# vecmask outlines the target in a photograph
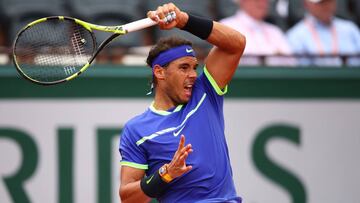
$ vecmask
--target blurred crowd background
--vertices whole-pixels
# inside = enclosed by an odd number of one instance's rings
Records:
[[[225,23],[244,33],[248,42],[244,57],[239,65],[256,66],[274,66],[299,67],[303,66],[360,67],[360,0],[324,0],[319,2],[311,0],[179,0],[172,0],[179,8],[195,15],[201,16]],[[36,19],[47,16],[62,15],[75,17],[98,25],[116,25],[123,24],[146,17],[146,11],[155,9],[159,5],[169,2],[169,0],[0,0],[0,64],[11,64],[11,47],[17,32],[26,24]],[[161,37],[178,34],[193,41],[198,56],[202,61],[210,47],[207,43],[181,30],[161,31],[156,26],[118,38],[105,49],[97,58],[97,63],[104,63],[133,65],[144,65],[146,56],[150,47]],[[97,40],[101,42],[110,34],[96,31]],[[326,22],[327,15],[331,21]]]

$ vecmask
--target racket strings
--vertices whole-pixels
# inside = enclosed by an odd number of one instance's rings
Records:
[[[19,34],[15,44],[14,53],[18,68],[28,77],[34,80],[42,82],[53,82],[66,79],[68,77],[79,72],[82,67],[86,64],[91,57],[95,48],[94,39],[90,32],[80,25],[71,20],[61,20],[55,19],[53,20],[47,20],[29,27]]]
[[[86,43],[86,41],[83,37],[83,35],[79,29],[76,29],[76,30],[71,38],[71,43],[76,56],[80,56],[80,57],[86,54],[86,50],[84,46],[82,45]]]

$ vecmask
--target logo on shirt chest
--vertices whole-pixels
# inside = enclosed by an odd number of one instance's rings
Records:
[[[184,128],[185,127],[185,123],[179,130],[173,132],[173,134],[175,137],[179,135]]]
[[[185,127],[188,120],[199,108],[205,99],[206,97],[206,93],[204,93],[200,100],[194,109],[191,110],[185,117],[185,118],[181,123],[181,124],[175,127],[172,127],[161,130],[154,133],[150,135],[142,137],[141,139],[136,142],[136,146],[137,144],[138,146],[145,142],[146,140],[150,140],[155,138],[166,133],[172,132],[173,136],[177,137],[182,131]]]

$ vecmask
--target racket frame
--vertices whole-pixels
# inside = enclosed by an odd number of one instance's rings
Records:
[[[120,35],[124,35],[128,33],[140,30],[158,24],[149,18],[146,18],[129,23],[124,25],[112,26],[108,26],[98,25],[86,22],[76,18],[65,16],[51,16],[49,17],[44,17],[29,23],[23,28],[17,34],[13,44],[13,61],[15,65],[17,70],[20,74],[22,76],[26,79],[34,83],[42,85],[52,85],[57,84],[71,80],[78,76],[90,67],[91,64],[102,49],[113,40]],[[79,71],[63,79],[55,81],[47,82],[37,80],[32,78],[25,74],[23,70],[19,66],[15,52],[16,48],[16,44],[20,35],[26,30],[35,25],[43,22],[49,20],[55,20],[53,19],[62,20],[68,20],[73,21],[77,24],[83,27],[90,32],[93,40],[94,47],[94,51],[89,60]],[[108,32],[113,34],[105,40],[97,47],[96,38],[93,32],[93,30]],[[174,13],[171,14],[174,15]]]

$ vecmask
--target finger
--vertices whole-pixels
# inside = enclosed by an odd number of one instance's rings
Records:
[[[193,168],[191,167],[193,166],[190,165],[186,166],[186,167],[184,171],[184,173],[185,173],[191,170]]]
[[[173,3],[169,3],[169,10],[174,12],[175,16],[173,16],[173,20],[177,22],[177,18],[178,20],[177,16],[180,16],[181,12],[179,8],[174,4]]]
[[[191,144],[186,145],[188,146],[182,148],[181,150],[176,153],[176,156],[174,156],[174,161],[178,161],[183,154],[191,150],[192,150],[192,148]]]
[[[193,145],[189,144],[187,145],[181,149],[179,154],[181,155],[182,154],[190,150],[191,148],[192,150],[192,146]]]
[[[155,11],[148,11],[147,16],[149,18],[156,22],[160,22],[158,21],[160,20],[158,16],[157,16]]]
[[[168,4],[164,4],[162,7],[164,8],[162,10],[165,16],[169,13],[170,13],[169,6]]]
[[[180,156],[186,151],[186,148],[184,147],[185,141],[185,137],[182,135],[180,138],[179,145],[177,150],[174,155],[173,159],[176,161],[179,157]]]
[[[189,154],[193,152],[193,149],[189,148],[189,149],[185,151],[181,154],[180,153],[178,157],[175,161],[174,159],[174,164],[177,165],[185,165],[186,160]]]
[[[185,160],[187,158],[188,154],[193,152],[191,144],[188,144],[187,146],[183,148],[179,151],[176,152],[170,164],[172,165],[181,166],[179,165],[184,165],[185,163],[184,159]]]
[[[169,11],[169,13],[174,12],[176,14],[177,14],[181,11],[172,3],[169,3],[168,2],[167,7]]]
[[[181,166],[181,165],[185,165],[186,164],[186,160],[189,154],[189,153],[186,152],[180,156],[178,160],[177,164]]]
[[[170,3],[168,3],[167,6],[170,11],[174,11],[178,8],[174,5],[176,4]]]
[[[173,12],[165,14],[165,17],[161,19],[160,18],[160,23],[161,21],[164,29],[171,28],[173,27],[169,26],[170,23],[175,22],[176,16],[175,12],[171,11]],[[176,23],[175,24],[176,26]]]
[[[168,24],[176,19],[176,15],[175,8],[174,4],[168,3],[170,4],[167,4],[163,5],[163,11],[165,15],[165,18],[164,19],[166,24]]]
[[[182,154],[180,156],[178,160],[179,163],[184,164],[186,159],[187,159],[188,155],[194,151],[191,149],[190,149],[186,151]]]
[[[161,19],[158,22],[157,20],[158,26],[161,28],[159,29],[165,30],[169,30],[175,27],[176,27],[177,23],[177,15],[175,11],[172,11],[166,14],[165,12],[165,17]]]
[[[182,150],[184,147],[185,138],[184,135],[181,135],[179,143],[177,150],[174,155],[172,160],[171,163],[176,163],[179,158],[183,152]]]
[[[170,30],[176,26],[176,22],[172,21],[174,22],[169,23],[161,21],[159,21],[158,24],[160,29],[163,30]]]
[[[177,22],[173,19],[170,20],[172,21],[169,21],[165,22],[164,30],[165,29],[171,29],[176,26]]]
[[[155,11],[148,11],[147,13],[147,17],[151,18],[155,17]]]
[[[163,10],[164,10],[163,6],[159,6],[156,11],[156,14],[161,20],[165,18],[165,14]]]
[[[177,151],[180,151],[184,146],[185,140],[185,136],[183,135],[181,135],[178,148]]]

